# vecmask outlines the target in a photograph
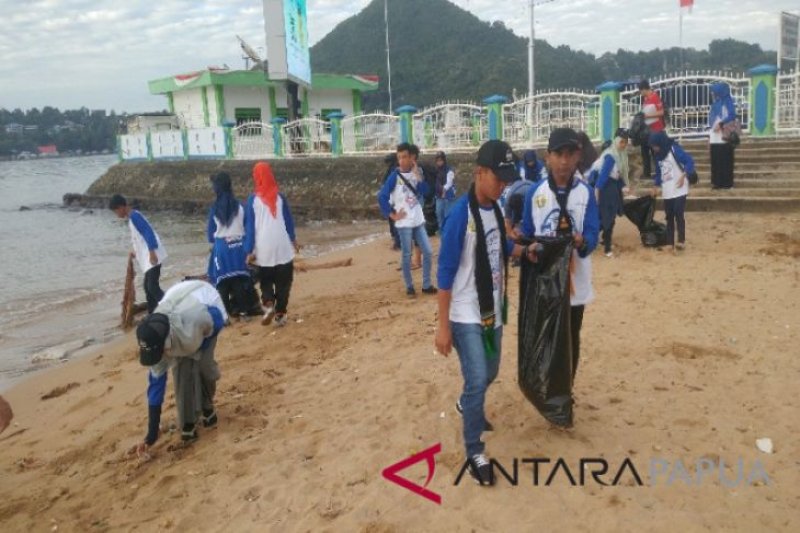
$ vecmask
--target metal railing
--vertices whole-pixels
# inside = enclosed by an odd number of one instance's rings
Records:
[[[800,134],[800,71],[778,75],[776,82],[776,97],[775,128],[777,134],[783,133],[795,135]]]
[[[304,118],[285,124],[282,128],[284,149],[283,153],[285,157],[320,156],[331,156],[331,146],[330,123],[316,118]]]
[[[233,154],[236,159],[242,159],[247,160],[260,159],[274,156],[275,152],[274,141],[274,131],[271,125],[255,121],[253,122],[245,122],[232,129]]]
[[[708,119],[712,102],[711,85],[720,82],[727,83],[730,87],[737,113],[745,133],[749,131],[750,98],[751,84],[750,78],[736,74],[716,72],[689,72],[651,80],[651,88],[658,93],[669,112],[667,131],[671,136],[679,138],[705,135],[709,131]],[[620,103],[620,125],[624,127],[629,126],[634,115],[641,110],[641,96],[637,87],[621,92]]]
[[[586,131],[592,141],[600,138],[598,103],[599,95],[580,91],[558,91],[540,93],[520,99],[505,105],[503,109],[503,137],[513,148],[526,148],[545,143],[552,129],[560,127],[570,127],[574,129]]]
[[[373,113],[344,118],[341,122],[343,153],[348,155],[377,153],[394,151],[395,147],[400,141],[399,117],[393,115],[378,113]]]
[[[413,120],[414,139],[421,149],[426,151],[441,150],[448,151],[469,150],[477,148],[488,137],[485,117],[483,108],[472,103],[454,102],[449,102],[427,108],[414,115]]]

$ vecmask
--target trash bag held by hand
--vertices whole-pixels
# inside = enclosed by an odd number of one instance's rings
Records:
[[[572,425],[573,418],[571,389],[572,385],[572,354],[570,312],[570,281],[569,266],[573,248],[570,238],[536,240],[540,245],[536,264],[523,259],[520,286],[518,353],[518,383],[524,395],[548,421],[557,425],[567,427]]]
[[[646,144],[649,136],[650,131],[645,121],[644,113],[640,112],[635,114],[631,122],[629,130],[629,135],[633,146],[638,146]]]
[[[630,201],[625,201],[623,207],[623,211],[626,217],[636,226],[639,231],[642,244],[646,247],[658,247],[666,245],[666,226],[662,223],[653,220],[655,209],[655,198],[649,194]]]

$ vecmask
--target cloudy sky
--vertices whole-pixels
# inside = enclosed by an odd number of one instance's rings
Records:
[[[213,65],[244,67],[235,34],[240,35],[263,53],[264,41],[262,0],[0,0],[3,28],[0,34],[0,109],[26,108],[50,105],[62,108],[85,107],[133,112],[166,108],[165,98],[148,94],[146,81]],[[596,54],[620,48],[641,50],[678,45],[678,0],[556,0],[536,7],[536,37],[557,45],[564,44]],[[684,17],[684,45],[703,49],[714,38],[728,37],[759,43],[766,49],[776,50],[778,18],[780,10],[799,12],[797,0],[697,0],[692,13]],[[529,36],[527,0],[452,0],[485,21],[500,20],[520,36]],[[308,0],[310,41],[314,44],[343,20],[361,10],[371,0]]]

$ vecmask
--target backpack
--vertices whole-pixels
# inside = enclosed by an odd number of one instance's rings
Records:
[[[631,122],[629,130],[629,134],[631,141],[634,146],[646,145],[650,132],[649,128],[645,122],[644,113],[640,112],[635,114]]]

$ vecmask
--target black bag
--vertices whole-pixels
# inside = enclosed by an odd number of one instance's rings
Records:
[[[685,173],[690,184],[691,185],[696,185],[699,181],[699,177],[696,171],[690,173],[686,173],[684,166],[680,161],[675,153],[673,144],[672,153],[673,157],[679,168],[680,168],[681,172]]]
[[[570,427],[573,421],[573,401],[571,392],[573,369],[573,354],[572,350],[569,265],[573,250],[571,237],[554,239],[537,239],[537,263],[531,263],[523,257],[520,281],[520,293],[518,331],[518,383],[524,395],[548,421],[556,425]]]
[[[650,134],[650,130],[645,121],[644,114],[642,111],[633,116],[629,130],[630,139],[633,145],[636,146],[646,145]]]
[[[655,209],[655,197],[648,195],[636,199],[624,202],[623,207],[623,211],[626,217],[636,226],[639,231],[642,244],[646,247],[658,247],[666,245],[666,228],[665,224],[653,220]]]

